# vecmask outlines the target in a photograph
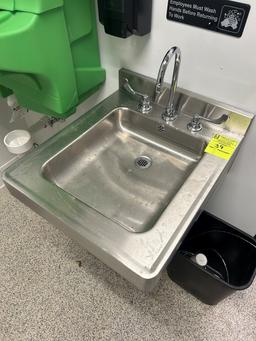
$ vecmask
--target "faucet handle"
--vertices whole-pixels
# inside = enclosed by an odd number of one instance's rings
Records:
[[[149,95],[141,93],[133,89],[130,84],[128,79],[126,77],[124,80],[123,88],[131,95],[139,98],[138,110],[142,113],[144,114],[149,113],[152,109],[151,100]]]
[[[217,124],[221,124],[225,122],[229,119],[229,116],[226,114],[221,115],[221,116],[214,119],[211,119],[195,114],[192,119],[190,123],[188,123],[187,128],[192,132],[197,132],[201,131],[203,127],[201,121],[202,120],[203,120],[210,123]]]

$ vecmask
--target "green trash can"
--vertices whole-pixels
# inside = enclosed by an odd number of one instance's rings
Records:
[[[21,106],[32,110],[59,118],[65,118],[74,112],[77,105],[96,90],[105,80],[105,70],[101,68],[97,34],[95,7],[93,0],[7,0],[0,2],[0,95],[6,96],[14,92]]]

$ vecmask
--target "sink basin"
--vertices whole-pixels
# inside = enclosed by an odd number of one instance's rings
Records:
[[[154,289],[167,266],[200,210],[204,208],[211,194],[224,179],[239,149],[228,160],[205,152],[205,146],[217,133],[229,139],[235,139],[239,147],[253,119],[253,115],[179,88],[176,94],[176,104],[179,115],[175,121],[166,125],[161,118],[167,96],[166,91],[162,93],[158,103],[153,103],[153,111],[146,115],[138,113],[138,101],[122,90],[123,81],[128,78],[133,88],[152,95],[155,88],[155,80],[122,68],[120,72],[120,89],[29,154],[20,159],[4,172],[3,179],[10,192],[69,236],[106,264],[143,291],[150,291]],[[225,113],[231,118],[220,127],[204,121],[202,131],[193,134],[186,129],[194,113],[213,119]]]
[[[124,108],[117,108],[97,124],[44,164],[42,168],[42,173],[44,177],[106,217],[116,222],[121,226],[132,232],[144,232],[153,227],[156,221],[202,157],[205,144],[203,140],[169,127],[162,128],[153,120],[137,112]]]

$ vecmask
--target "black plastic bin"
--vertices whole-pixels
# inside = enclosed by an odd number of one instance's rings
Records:
[[[238,290],[243,290],[249,287],[252,283],[256,274],[256,240],[247,234],[207,213],[203,212],[193,226],[168,266],[167,269],[168,274],[171,279],[206,304],[214,305],[233,293]],[[205,267],[198,265],[194,260],[194,256],[199,253],[205,254],[208,262]]]

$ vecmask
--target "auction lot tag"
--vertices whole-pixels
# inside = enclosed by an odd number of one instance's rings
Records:
[[[238,144],[238,141],[222,135],[216,134],[215,134],[210,141],[205,150],[205,152],[216,156],[224,159],[229,160],[233,154]]]
[[[185,24],[199,27],[221,33],[227,34],[236,37],[241,37],[250,11],[250,6],[251,5],[235,1],[223,0],[168,0],[167,19]]]

